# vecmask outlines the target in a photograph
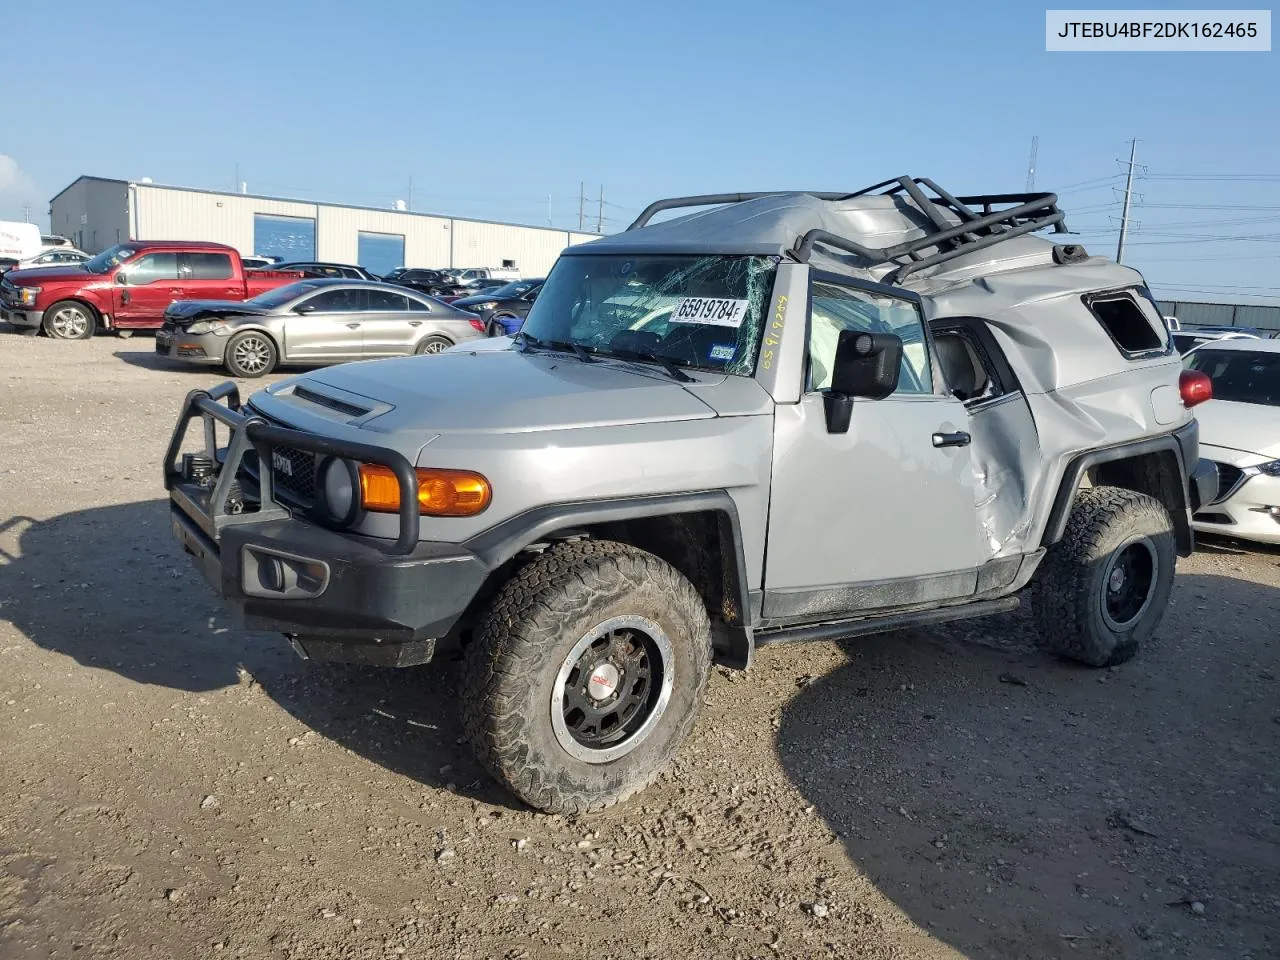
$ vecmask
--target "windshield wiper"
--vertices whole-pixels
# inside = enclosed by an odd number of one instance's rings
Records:
[[[522,352],[531,347],[573,352],[578,357],[585,362],[597,362],[597,358],[593,355],[593,351],[588,349],[582,344],[571,341],[549,340],[541,340],[521,330],[513,336],[513,340],[521,345]]]
[[[677,382],[695,382],[695,378],[691,377],[682,370],[675,360],[668,356],[651,353],[621,349],[613,349],[610,354],[617,357],[657,363]]]

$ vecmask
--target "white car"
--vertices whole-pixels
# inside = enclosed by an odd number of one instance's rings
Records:
[[[1193,527],[1198,531],[1232,536],[1268,544],[1280,544],[1280,339],[1229,339],[1207,342],[1184,355],[1184,368],[1206,374],[1212,383],[1213,398],[1194,408],[1200,427],[1200,456],[1216,462],[1219,472],[1218,494],[1193,517]]]
[[[73,247],[56,246],[43,250],[37,254],[23,260],[19,260],[13,269],[33,269],[47,267],[58,267],[79,264],[91,259],[90,255]]]

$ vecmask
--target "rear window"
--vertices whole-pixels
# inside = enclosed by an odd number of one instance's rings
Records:
[[[1135,300],[1129,293],[1091,297],[1086,300],[1087,305],[1123,354],[1130,358],[1166,350],[1166,344],[1161,332],[1156,329]]]

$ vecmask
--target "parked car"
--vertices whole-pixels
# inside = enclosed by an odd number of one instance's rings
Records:
[[[508,281],[513,281],[521,279],[519,270],[512,268],[499,268],[478,267],[474,268],[456,268],[455,277],[461,284],[478,279],[502,279]]]
[[[377,280],[381,279],[363,267],[356,265],[310,261],[284,261],[270,265],[270,269],[276,270],[297,271],[308,277],[321,277],[370,280]]]
[[[458,285],[447,271],[434,269],[401,267],[391,271],[381,279],[410,288],[432,296],[446,294]]]
[[[1226,327],[1199,327],[1191,329],[1179,330],[1171,333],[1171,340],[1180,354],[1184,355],[1196,347],[1208,342],[1230,339],[1261,339],[1264,332],[1250,328]]]
[[[251,269],[272,268],[281,261],[282,258],[273,256],[262,256],[252,255],[241,257],[242,266],[246,269]]]
[[[400,667],[463,658],[453,689],[463,736],[494,779],[536,810],[582,815],[630,798],[663,774],[695,725],[713,665],[746,671],[764,644],[848,638],[909,628],[1030,608],[1034,636],[1047,652],[1101,669],[1131,660],[1161,625],[1174,585],[1176,562],[1194,549],[1189,515],[1217,485],[1212,464],[1197,459],[1197,374],[1183,370],[1140,272],[1029,231],[1067,227],[1053,193],[954,197],[925,178],[899,178],[858,191],[682,197],[653,203],[625,232],[563,249],[519,335],[456,347],[423,362],[408,358],[339,365],[257,391],[242,404],[234,382],[188,395],[163,464],[173,535],[217,594],[256,629],[287,635],[292,650],[311,659]],[[716,204],[718,209],[646,226],[653,212]],[[204,452],[177,456],[188,433],[206,437]],[[623,294],[637,301],[632,312],[604,306]],[[663,310],[637,329],[633,316],[649,307]],[[207,614],[192,600],[192,623]]]
[[[17,262],[13,268],[23,270],[57,266],[81,264],[91,259],[89,254],[73,247],[51,247],[33,256]]]
[[[1219,481],[1215,495],[1192,519],[1197,530],[1280,545],[1280,339],[1239,337],[1204,343],[1187,353],[1182,360],[1186,369],[1207,375],[1212,387],[1212,398],[1195,409],[1200,426],[1202,455],[1217,463]]]
[[[448,292],[439,295],[439,299],[449,303],[465,297],[473,297],[508,285],[510,281],[490,278],[480,278],[463,283],[456,284],[450,287],[446,288]]]
[[[142,241],[118,244],[82,263],[30,270],[10,270],[0,281],[0,319],[60,339],[88,339],[99,329],[114,329],[126,336],[135,330],[160,328],[166,307],[175,300],[215,297],[228,300],[243,300],[300,279],[301,273],[261,270],[244,271],[238,252],[233,247],[209,242]]]
[[[477,317],[393,284],[319,277],[296,282],[243,302],[190,300],[169,305],[154,346],[158,354],[193,363],[225,366],[235,377],[256,378],[271,372],[278,364],[301,363],[320,365],[369,358],[438,353],[458,343],[484,337],[484,327]]]
[[[476,314],[483,319],[488,336],[502,336],[514,334],[519,330],[537,298],[544,282],[542,277],[512,282],[494,290],[452,301],[452,305]]]
[[[42,247],[46,248],[69,247],[75,247],[70,239],[64,236],[58,235],[41,235],[40,240]]]

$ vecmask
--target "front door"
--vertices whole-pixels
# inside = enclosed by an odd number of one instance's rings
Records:
[[[973,595],[983,557],[964,403],[948,393],[936,368],[918,301],[886,294],[883,289],[819,276],[813,280],[805,392],[799,403],[779,406],[776,411],[774,457],[765,574],[764,617],[772,619],[811,619],[934,602]],[[829,386],[839,332],[849,329],[896,333],[906,344],[897,391],[883,400],[856,399],[848,433],[828,433],[822,391]]]
[[[395,292],[369,288],[367,306],[369,311],[363,316],[362,339],[364,357],[382,357],[410,354],[426,318],[425,307],[417,301]],[[417,310],[410,312],[411,303]]]
[[[290,361],[329,361],[358,358],[362,355],[363,324],[365,313],[365,291],[358,288],[339,287],[322,291],[295,305],[284,321],[285,358]]]
[[[164,311],[170,303],[182,295],[182,289],[179,284],[178,254],[173,252],[156,252],[145,254],[123,264],[116,272],[113,289],[114,313],[114,325],[121,328],[158,327],[162,324]]]

